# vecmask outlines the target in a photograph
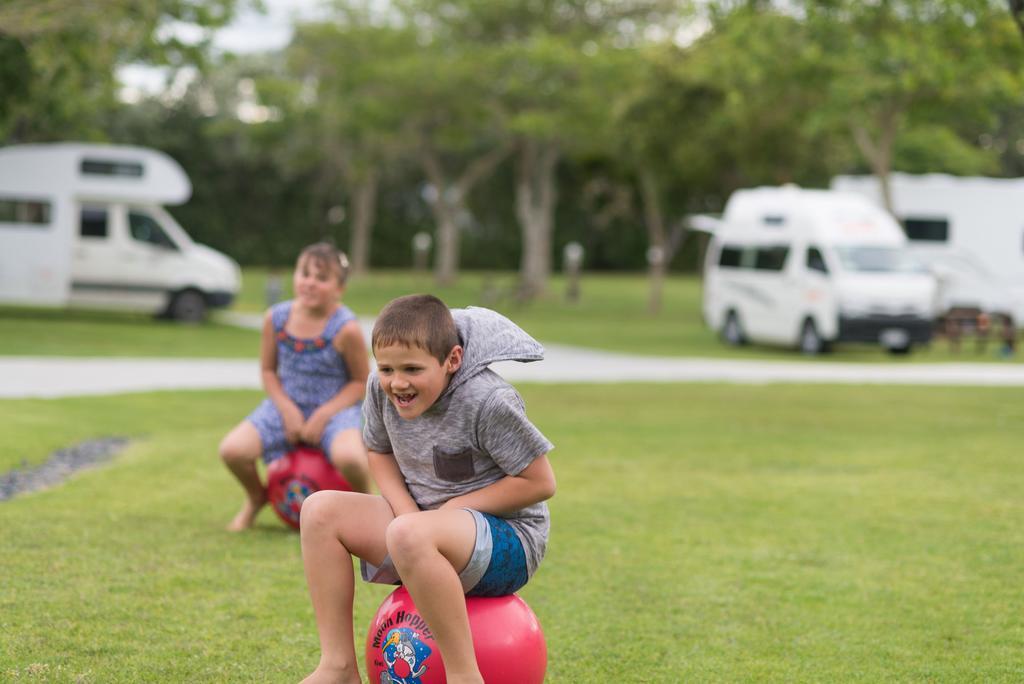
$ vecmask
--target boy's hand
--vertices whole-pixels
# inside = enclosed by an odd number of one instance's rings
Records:
[[[300,437],[301,441],[311,446],[318,447],[322,438],[326,426],[331,416],[326,412],[317,409],[302,426],[300,432]]]
[[[282,409],[281,413],[286,440],[293,445],[299,442],[301,438],[301,432],[305,423],[303,415],[297,406],[292,404]]]

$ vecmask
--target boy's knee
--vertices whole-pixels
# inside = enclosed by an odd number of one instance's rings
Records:
[[[319,527],[332,520],[337,519],[335,510],[337,503],[333,495],[338,493],[331,490],[322,490],[313,493],[303,501],[300,511],[300,529],[304,530],[308,528]]]
[[[408,558],[418,553],[428,546],[416,513],[396,517],[388,526],[385,535],[385,541],[388,552],[392,558],[399,562],[403,559]]]

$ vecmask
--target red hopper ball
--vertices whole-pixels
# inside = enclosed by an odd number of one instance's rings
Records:
[[[477,662],[486,684],[542,684],[546,670],[547,654],[545,638],[535,614],[519,596],[511,595],[500,597],[466,597],[466,603]],[[368,633],[365,653],[370,682],[385,684],[446,684],[443,662],[432,633],[404,587],[399,587],[384,600],[371,623]]]
[[[267,469],[268,482],[267,487],[268,500],[275,513],[289,526],[298,529],[302,504],[307,497],[318,490],[333,490],[352,491],[352,487],[332,466],[321,450],[306,446],[299,446],[285,455],[271,462]]]

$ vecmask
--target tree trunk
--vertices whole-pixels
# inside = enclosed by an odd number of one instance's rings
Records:
[[[435,255],[435,281],[438,285],[445,286],[453,284],[456,280],[460,261],[460,240],[459,229],[456,218],[458,210],[450,206],[442,200],[431,206],[437,225],[437,249]]]
[[[458,274],[460,259],[460,239],[458,218],[466,212],[466,198],[477,183],[490,175],[501,161],[508,155],[512,148],[511,144],[506,143],[495,148],[471,161],[455,183],[449,184],[437,152],[427,144],[421,144],[419,156],[421,165],[427,178],[437,191],[437,200],[430,205],[437,227],[437,243],[435,269],[435,278],[438,285],[454,284]]]
[[[379,173],[376,168],[372,168],[349,183],[352,195],[352,228],[350,238],[349,256],[353,273],[361,274],[369,271],[369,259],[372,227],[375,221],[379,179]]]
[[[895,216],[891,190],[890,177],[892,169],[892,154],[901,118],[902,108],[895,106],[880,112],[878,122],[879,133],[877,142],[873,139],[864,125],[856,122],[850,125],[858,148],[869,164],[879,183],[883,205],[889,213]]]
[[[428,146],[422,145],[419,154],[420,163],[428,180],[435,187],[436,197],[429,205],[436,224],[435,277],[437,285],[449,285],[455,281],[459,260],[460,243],[456,218],[463,204],[456,188],[450,187],[435,151]]]
[[[520,270],[520,298],[530,299],[545,293],[552,266],[552,243],[553,215],[556,199],[555,170],[561,153],[556,142],[528,139],[521,144],[516,178],[516,212],[522,234],[522,252]]]
[[[661,209],[657,178],[651,169],[645,168],[640,171],[640,183],[648,242],[647,258],[650,287],[648,306],[649,313],[658,314],[661,309],[663,287],[667,265],[667,255],[666,233],[663,215]]]

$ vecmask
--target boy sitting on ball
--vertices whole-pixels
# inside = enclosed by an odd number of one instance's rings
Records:
[[[382,495],[329,491],[315,492],[302,506],[301,534],[304,565],[320,638],[321,660],[306,682],[359,683],[352,623],[354,580],[350,556],[359,556],[365,581],[404,584],[437,640],[449,684],[483,683],[474,654],[464,595],[495,596],[512,594],[527,582],[544,555],[550,524],[546,500],[555,493],[555,478],[546,454],[554,447],[527,418],[521,396],[488,365],[501,360],[534,361],[543,358],[543,347],[505,317],[482,307],[451,311],[438,298],[427,295],[412,295],[389,302],[375,322],[371,342],[378,372],[369,379],[363,414],[370,469]]]

